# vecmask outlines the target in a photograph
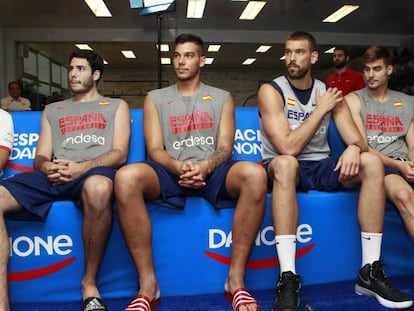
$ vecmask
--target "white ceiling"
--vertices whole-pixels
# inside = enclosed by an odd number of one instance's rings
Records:
[[[175,11],[167,13],[158,18],[154,15],[141,17],[139,9],[130,9],[128,0],[104,0],[114,16],[110,18],[95,18],[83,0],[39,0],[35,1],[19,0],[0,0],[0,26],[3,30],[5,40],[27,43],[50,56],[53,52],[64,64],[68,55],[74,48],[74,43],[88,43],[109,62],[109,66],[118,67],[154,67],[157,63],[157,53],[155,45],[160,36],[161,42],[171,43],[177,35],[183,32],[190,32],[200,35],[206,43],[219,43],[223,45],[219,53],[206,55],[216,58],[210,68],[240,67],[243,60],[248,57],[257,57],[257,61],[250,68],[255,69],[284,66],[279,59],[283,54],[283,44],[288,34],[296,30],[305,30],[311,32],[316,38],[319,46],[320,58],[318,66],[323,69],[331,66],[331,55],[323,55],[324,50],[338,44],[348,45],[354,58],[360,55],[366,47],[376,44],[392,47],[414,44],[414,0],[366,0],[352,1],[353,4],[360,2],[361,8],[338,23],[332,24],[321,22],[324,18],[347,2],[342,0],[268,0],[263,10],[254,21],[240,21],[238,18],[247,2],[224,0],[207,0],[203,19],[189,19],[185,18],[187,1],[177,0]],[[125,60],[119,51],[124,48],[134,50],[138,58],[134,60]],[[258,55],[255,51],[259,44],[268,44],[273,46],[267,53]],[[167,52],[162,56],[170,56]]]

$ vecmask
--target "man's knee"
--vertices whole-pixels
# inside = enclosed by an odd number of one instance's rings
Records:
[[[113,192],[113,183],[111,179],[105,176],[99,175],[95,175],[87,178],[84,183],[83,188],[83,193],[88,197],[96,200],[96,199],[100,198],[111,197]]]
[[[136,163],[128,165],[122,167],[116,172],[114,186],[115,184],[115,189],[123,188],[125,186],[136,185],[142,183],[151,179],[155,173],[152,168],[148,165],[139,163]]]
[[[361,163],[362,167],[366,172],[366,176],[369,177],[373,177],[384,176],[384,168],[382,160],[378,155],[369,152],[365,152],[361,154]]]
[[[297,159],[295,157],[287,155],[282,155],[284,156],[278,156],[272,160],[271,165],[271,178],[276,181],[281,181],[283,180],[295,178],[299,168],[299,164]]]
[[[414,214],[414,192],[412,189],[408,188],[398,188],[400,189],[396,190],[393,196],[397,207],[402,213],[408,213],[412,215]]]

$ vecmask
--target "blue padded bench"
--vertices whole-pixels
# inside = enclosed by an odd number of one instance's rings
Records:
[[[231,223],[234,209],[216,211],[202,198],[189,198],[183,211],[161,208],[153,204],[148,204],[153,226],[154,259],[157,275],[163,296],[182,295],[222,292],[228,268],[231,243]],[[80,301],[80,282],[83,272],[83,249],[81,235],[82,215],[70,201],[55,202],[46,223],[7,221],[12,248],[9,272],[11,302]],[[343,191],[330,193],[311,191],[297,194],[300,210],[297,251],[297,270],[302,274],[305,284],[315,284],[354,279],[360,265],[361,256],[359,230],[356,213],[358,191]],[[127,250],[114,213],[114,225],[99,276],[99,285],[102,296],[110,298],[132,297],[136,293],[137,285],[136,271]],[[251,254],[246,275],[246,286],[250,289],[273,288],[279,271],[270,212],[270,195],[268,194],[266,211],[260,231]],[[400,219],[393,206],[389,204],[387,208],[384,241],[384,260],[388,275],[400,275],[414,272],[414,268],[410,261],[414,254],[413,244],[406,236]],[[15,147],[4,176],[27,170],[31,167],[39,130],[40,112],[17,112],[12,114],[15,124]],[[257,108],[236,108],[236,138],[233,158],[257,162],[261,159],[257,112]],[[129,163],[145,159],[145,149],[142,131],[142,111],[134,108],[131,112],[133,119]],[[340,153],[344,146],[334,126],[330,130],[330,139],[334,154]]]

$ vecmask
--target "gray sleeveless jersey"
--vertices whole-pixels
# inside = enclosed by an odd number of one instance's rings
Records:
[[[95,158],[111,150],[114,131],[114,117],[120,103],[120,99],[113,99],[101,96],[95,100],[90,102],[75,102],[71,99],[53,103],[46,106],[44,112],[51,126],[53,149],[53,154],[55,158],[59,158],[66,159],[77,162],[81,162]]]
[[[368,143],[371,148],[375,149],[392,158],[400,158],[407,159],[408,155],[408,149],[405,138],[413,116],[414,101],[414,97],[397,91],[388,90],[388,98],[386,102],[380,103],[370,96],[367,87],[355,92],[360,99],[361,107],[361,116],[366,130]]]
[[[208,158],[216,150],[216,137],[223,107],[229,96],[229,92],[203,84],[201,84],[199,92],[191,97],[181,96],[178,92],[176,83],[174,85],[161,89],[150,91],[148,94],[152,100],[157,110],[161,124],[165,149],[176,159],[182,161],[189,160],[196,163]]]
[[[319,94],[322,95],[326,92],[326,85],[322,82],[314,78],[314,82],[308,103],[302,104],[295,94],[289,82],[285,76],[281,76],[273,80],[280,88],[284,94],[282,94],[284,101],[284,110],[289,123],[291,131],[293,131],[306,121],[315,108],[316,104],[315,93],[317,88],[319,90]],[[330,153],[330,149],[327,141],[327,137],[331,113],[328,113],[324,118],[319,128],[309,143],[297,157],[300,160],[320,160],[328,157]],[[262,143],[262,156],[263,160],[271,159],[278,155],[279,155],[270,142],[264,131],[262,120],[260,120],[260,131]]]

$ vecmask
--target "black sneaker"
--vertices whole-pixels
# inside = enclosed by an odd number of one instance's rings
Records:
[[[272,311],[297,311],[299,307],[300,303],[299,293],[301,286],[301,279],[299,275],[297,275],[290,271],[286,272],[283,272],[277,284],[277,295]]]
[[[367,264],[361,268],[357,277],[355,288],[355,292],[360,295],[374,296],[380,304],[388,308],[401,309],[412,307],[413,300],[406,295],[395,288],[386,277],[383,270],[382,264],[380,261],[376,261],[372,264]]]

